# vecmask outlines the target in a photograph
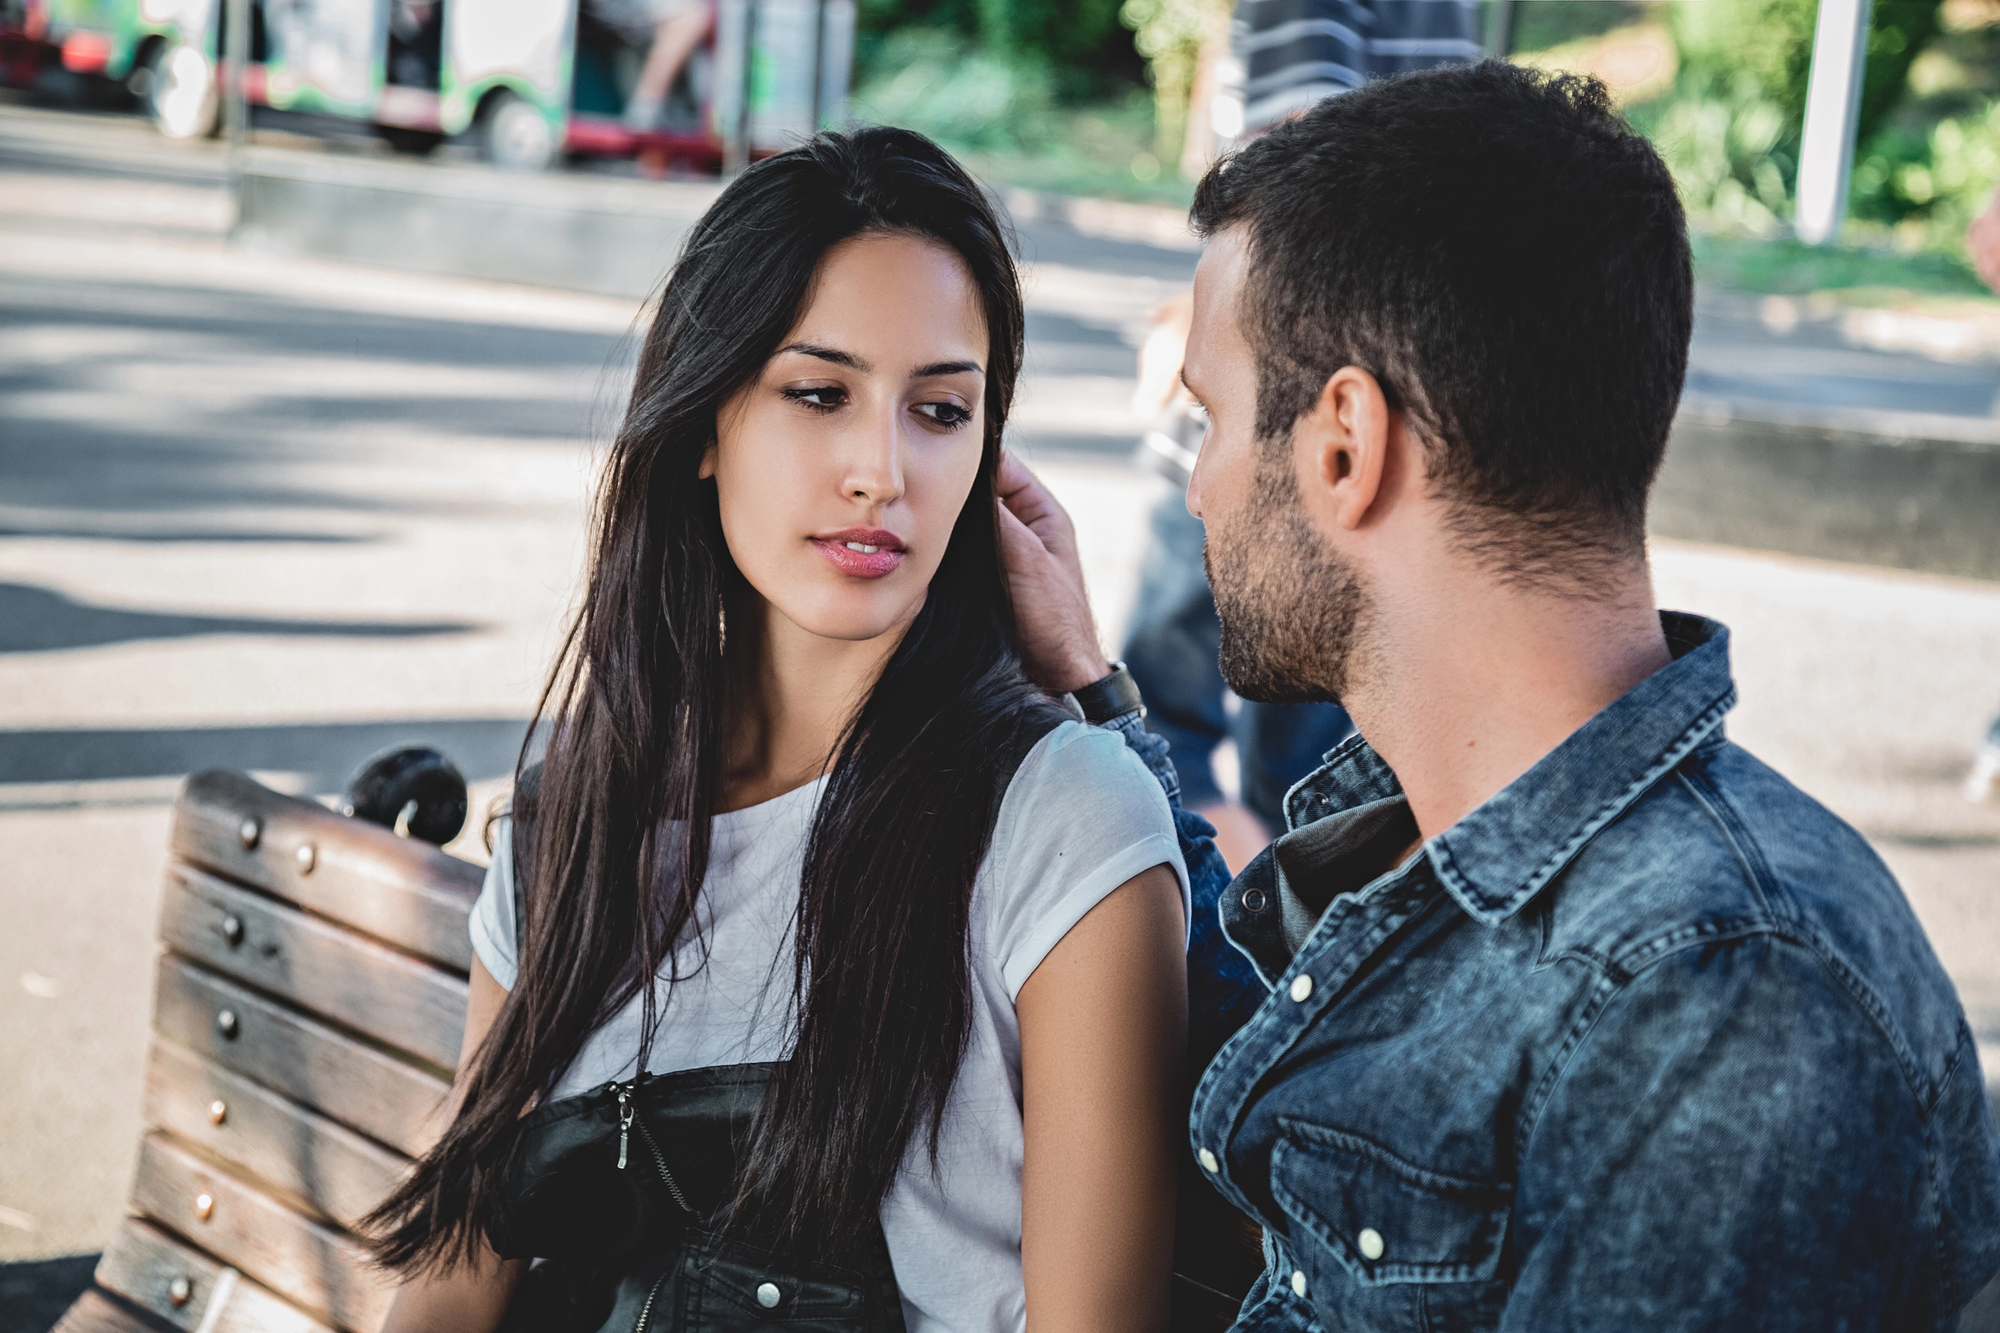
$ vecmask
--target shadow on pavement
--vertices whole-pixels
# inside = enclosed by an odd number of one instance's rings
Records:
[[[321,621],[146,612],[79,602],[53,590],[29,585],[0,582],[0,654],[49,651],[139,641],[226,634],[248,634],[290,637],[402,638],[470,632],[479,626],[462,622]]]
[[[0,1264],[0,1333],[47,1333],[70,1304],[88,1287],[100,1255],[86,1254],[44,1260]]]
[[[198,728],[66,729],[0,731],[0,784],[53,783],[179,776],[214,767],[302,774],[305,792],[337,793],[360,763],[383,749],[407,743],[429,745],[441,751],[473,782],[511,775],[529,724],[526,717],[422,721],[383,721]]]

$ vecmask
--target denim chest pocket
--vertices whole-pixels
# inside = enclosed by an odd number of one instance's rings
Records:
[[[1467,1179],[1424,1169],[1357,1135],[1287,1118],[1272,1153],[1271,1176],[1274,1198],[1294,1225],[1292,1246],[1311,1302],[1328,1328],[1419,1330],[1426,1333],[1494,1327],[1504,1304],[1506,1286],[1499,1276],[1513,1192],[1512,1184]]]

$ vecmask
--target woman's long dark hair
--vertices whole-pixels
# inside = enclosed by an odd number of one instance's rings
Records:
[[[749,1150],[741,1205],[791,1235],[839,1246],[866,1233],[915,1133],[927,1131],[933,1165],[945,1106],[969,1033],[968,906],[996,798],[993,756],[1021,724],[1036,696],[1022,677],[998,549],[992,481],[1023,350],[1023,309],[1006,232],[983,193],[950,157],[920,134],[881,128],[825,135],[752,167],[727,188],[687,238],[644,345],[631,401],[602,478],[587,591],[538,710],[551,738],[535,792],[517,795],[517,817],[532,814],[535,833],[524,862],[526,933],[517,982],[467,1069],[459,1115],[398,1190],[368,1220],[380,1263],[409,1273],[468,1259],[497,1210],[511,1128],[527,1104],[548,1096],[595,1027],[639,995],[647,1046],[661,1021],[652,978],[688,975],[727,735],[725,711],[740,664],[726,663],[721,625],[748,626],[747,589],[724,544],[714,481],[696,477],[723,403],[757,376],[804,310],[820,260],[835,243],[866,233],[908,234],[937,241],[961,257],[981,298],[989,338],[982,463],[923,607],[841,741],[809,835],[796,925],[796,1050],[771,1088]]]

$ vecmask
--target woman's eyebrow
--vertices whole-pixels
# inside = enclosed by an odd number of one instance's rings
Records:
[[[978,362],[967,360],[931,363],[917,368],[913,373],[912,378],[928,378],[969,372],[976,373],[983,373],[983,368]]]
[[[780,348],[778,353],[797,353],[866,373],[873,369],[865,360],[845,351],[805,342],[795,342]]]

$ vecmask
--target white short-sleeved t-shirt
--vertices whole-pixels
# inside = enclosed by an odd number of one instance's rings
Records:
[[[1156,865],[1172,866],[1188,908],[1188,881],[1166,800],[1154,779],[1115,733],[1067,721],[1042,738],[1026,755],[1003,799],[987,855],[974,882],[970,928],[973,1005],[969,1045],[949,1098],[935,1177],[918,1143],[883,1202],[881,1218],[910,1333],[1020,1333],[1026,1326],[1020,1254],[1023,1141],[1020,1035],[1013,1001],[1028,977],[1075,923],[1122,883]],[[648,1060],[649,1073],[784,1059],[791,1049],[793,928],[807,836],[823,780],[756,806],[714,817],[702,923],[710,950],[705,968],[660,993],[663,1018]],[[470,922],[474,950],[494,980],[511,989],[517,972],[510,826],[499,826],[492,866]],[[564,1097],[632,1074],[639,1042],[640,1009],[637,999],[590,1036],[555,1091]]]

